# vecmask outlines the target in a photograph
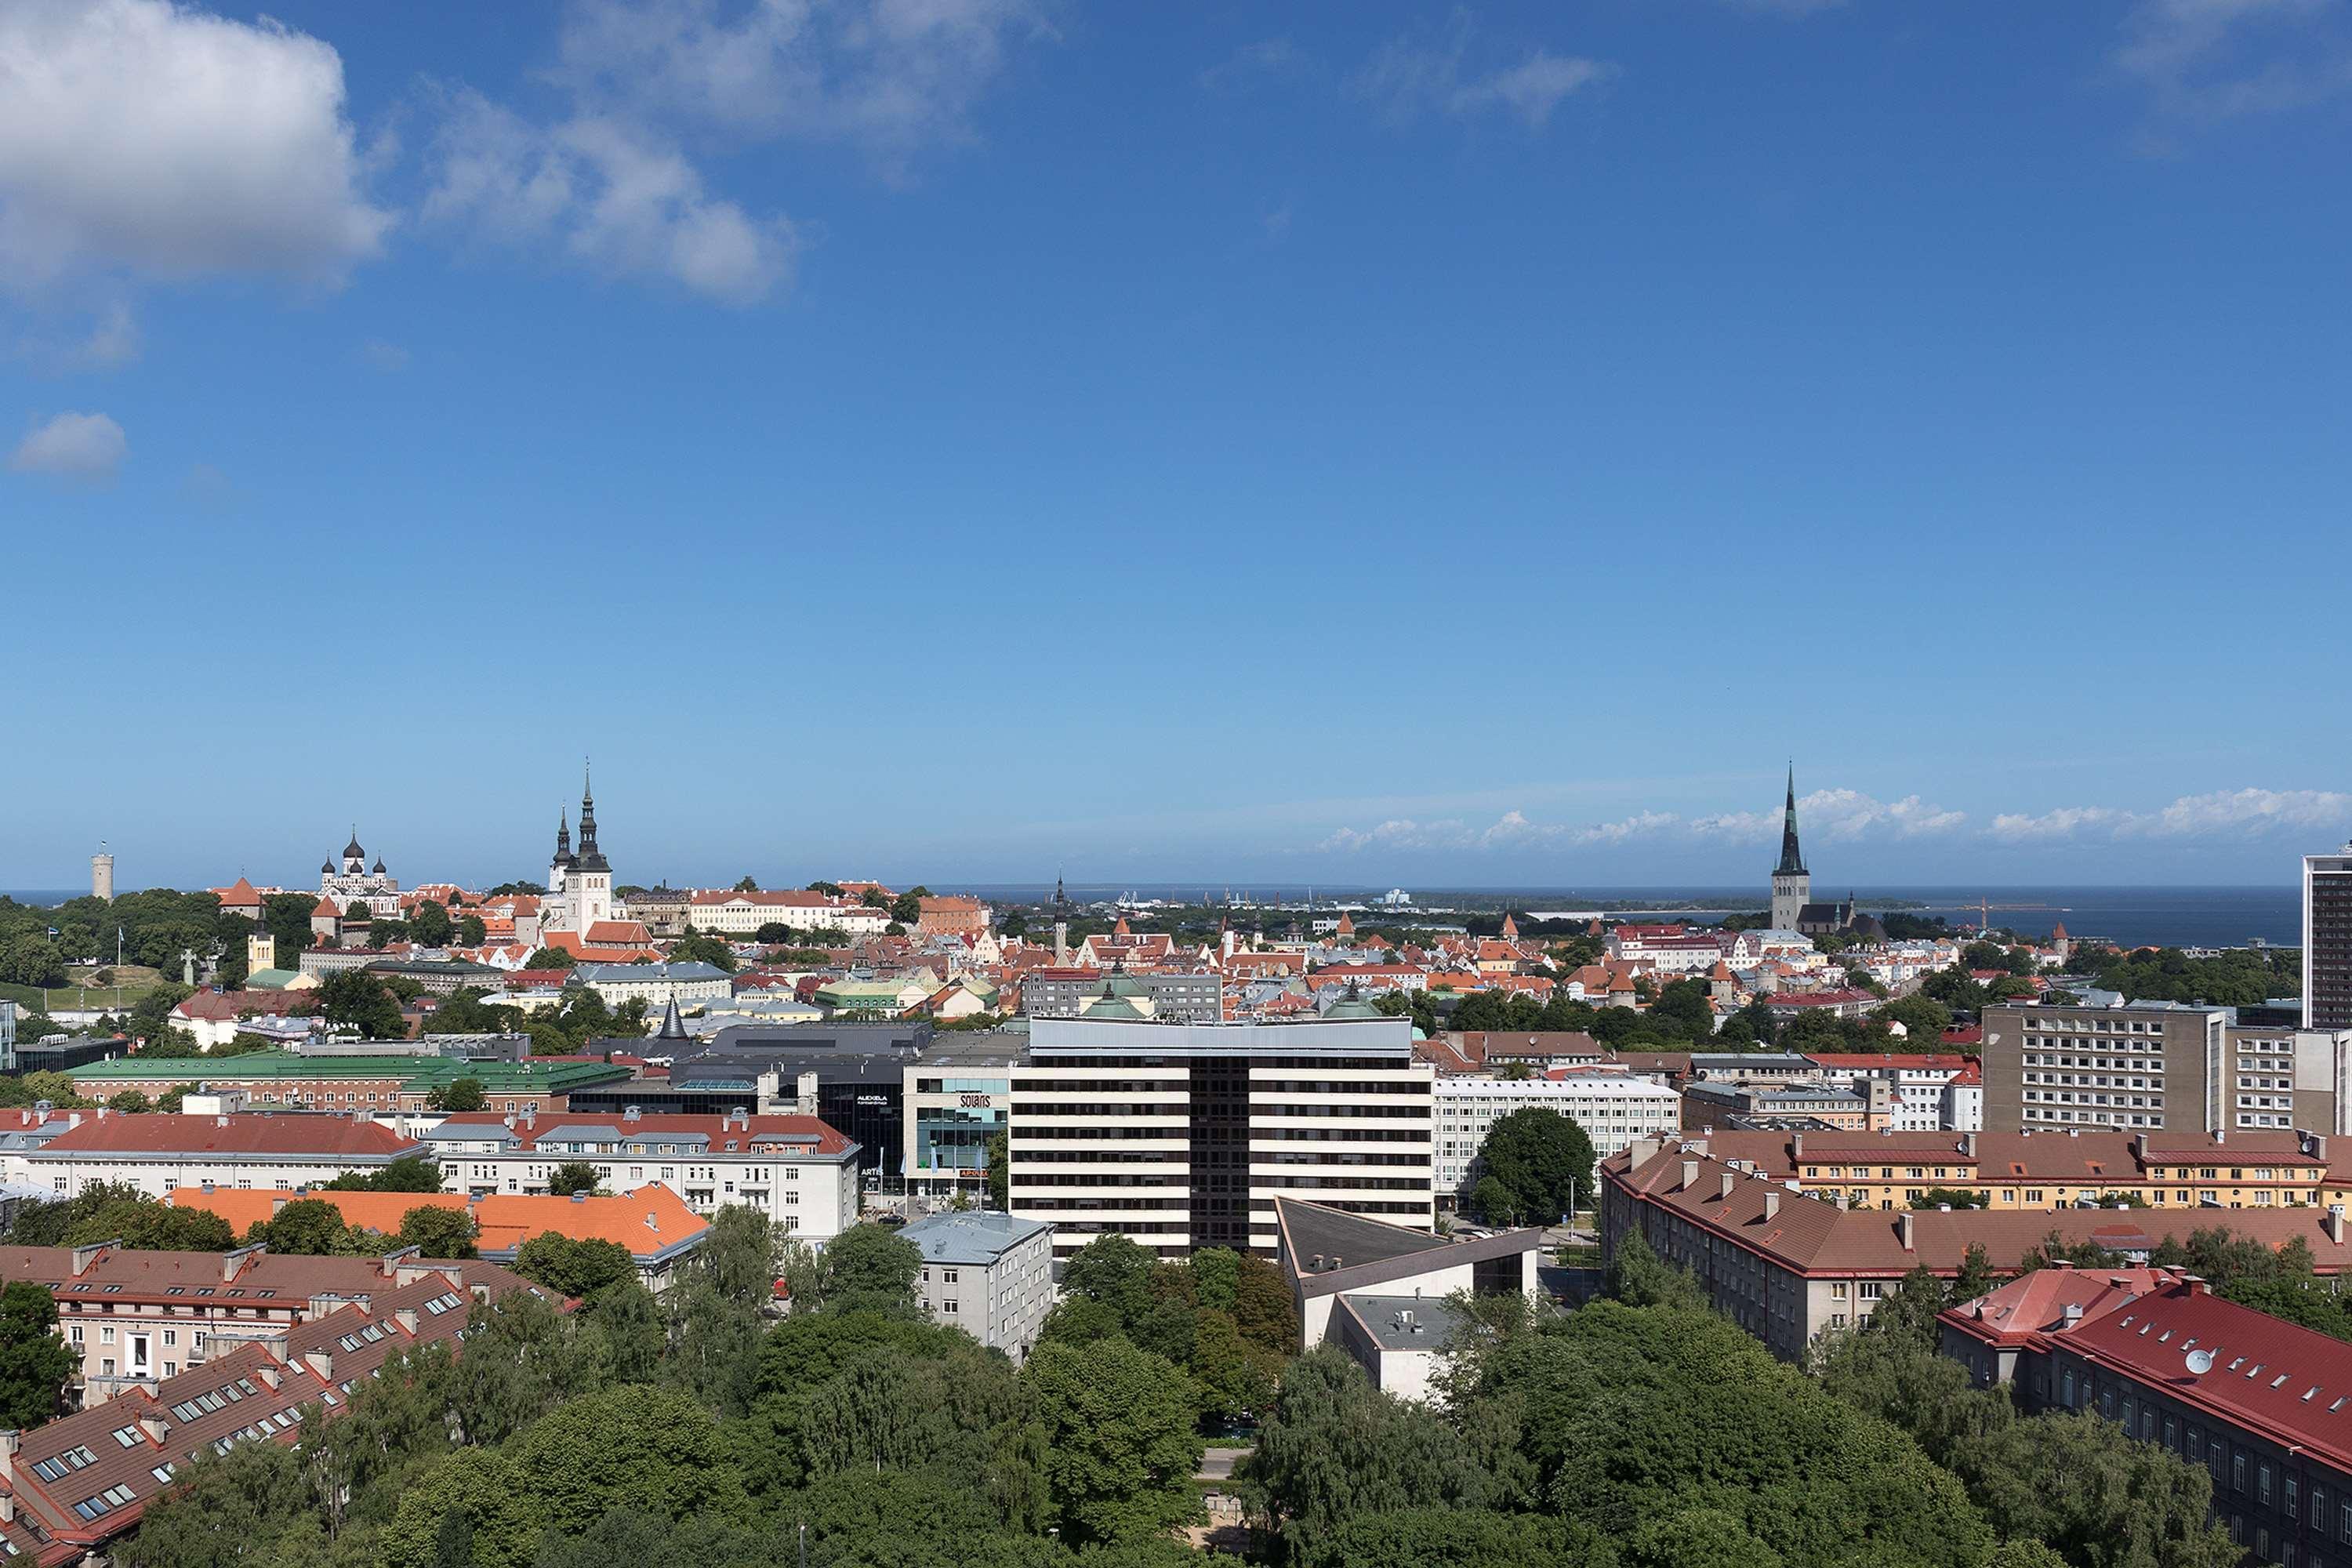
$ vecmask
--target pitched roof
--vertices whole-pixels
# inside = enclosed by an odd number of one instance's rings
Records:
[[[247,1112],[211,1115],[161,1113],[109,1114],[101,1111],[23,1157],[39,1160],[93,1155],[178,1155],[205,1154],[293,1157],[352,1163],[379,1163],[423,1152],[424,1146],[373,1121],[325,1114]]]
[[[617,1242],[642,1264],[698,1243],[709,1226],[669,1187],[656,1182],[617,1195],[494,1194],[474,1199],[463,1194],[384,1194],[320,1191],[299,1194],[331,1203],[346,1215],[345,1223],[390,1234],[411,1208],[426,1206],[465,1209],[475,1216],[479,1232],[478,1249],[487,1258],[509,1258],[530,1237],[551,1231],[576,1240],[597,1239]],[[278,1201],[296,1194],[242,1189],[173,1188],[169,1200],[178,1207],[199,1208],[223,1215],[240,1235],[257,1219],[268,1218]]]

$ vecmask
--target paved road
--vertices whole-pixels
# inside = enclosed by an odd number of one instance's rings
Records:
[[[1252,1450],[1244,1448],[1212,1447],[1205,1450],[1203,1458],[1196,1473],[1196,1479],[1203,1480],[1229,1480],[1238,1460]]]

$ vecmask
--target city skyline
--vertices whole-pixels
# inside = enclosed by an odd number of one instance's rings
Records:
[[[0,14],[0,54],[23,74],[0,110],[0,486],[13,587],[0,643],[54,763],[11,770],[0,886],[78,887],[103,837],[132,886],[300,874],[357,822],[402,863],[460,878],[529,876],[581,752],[596,752],[624,877],[871,874],[924,879],[1748,886],[1769,863],[1781,770],[1793,753],[1820,884],[2280,882],[2352,830],[2352,737],[2312,711],[2352,662],[2288,597],[2344,567],[2345,216],[2323,201],[2352,101],[2352,27],[2340,6],[2125,4],[1927,14],[1874,2],[1132,13],[1010,0],[889,8],[587,0],[387,17],[330,5],[42,0]],[[256,82],[272,113],[236,114],[187,82]],[[62,763],[86,731],[114,740],[111,766]]]

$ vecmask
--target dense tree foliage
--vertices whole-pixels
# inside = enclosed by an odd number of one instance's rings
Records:
[[[1500,1118],[1489,1129],[1479,1151],[1478,1166],[1510,1194],[1516,1214],[1524,1224],[1550,1224],[1570,1211],[1574,1201],[1591,1202],[1594,1194],[1594,1150],[1589,1135],[1571,1119],[1544,1108],[1524,1108]]]
[[[56,1415],[67,1380],[79,1368],[79,1355],[65,1343],[58,1330],[58,1313],[50,1289],[37,1282],[20,1279],[8,1282],[0,1291],[0,1426],[24,1429]]]
[[[2126,954],[2111,948],[2082,949],[2072,968],[2091,976],[2094,985],[2119,992],[2131,1000],[2199,1002],[2225,1006],[2250,1006],[2270,999],[2300,997],[2302,984],[2300,950],[2279,948],[2266,950],[2230,949],[2211,958],[2190,958],[2177,949],[2140,949]]]
[[[403,1038],[407,1030],[398,997],[383,977],[363,969],[345,969],[328,975],[320,984],[319,993],[324,1018],[332,1028],[352,1032],[366,1039]]]

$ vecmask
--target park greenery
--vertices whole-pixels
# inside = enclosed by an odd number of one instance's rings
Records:
[[[817,1256],[784,1244],[762,1215],[730,1207],[675,1285],[655,1296],[627,1269],[544,1281],[578,1301],[573,1311],[518,1293],[476,1308],[459,1356],[438,1345],[400,1357],[355,1390],[346,1416],[304,1422],[296,1444],[248,1443],[194,1460],[117,1552],[125,1568],[216,1568],[265,1563],[293,1568],[605,1568],[615,1560],[744,1568],[804,1560],[816,1567],[1170,1568],[1195,1558],[1170,1531],[1198,1513],[1196,1404],[1182,1371],[1117,1333],[1086,1342],[1049,1339],[1019,1368],[957,1330],[930,1324],[912,1304],[919,1253],[897,1236],[868,1226],[845,1233]],[[801,1284],[800,1309],[780,1322],[765,1315],[779,1272]]]

